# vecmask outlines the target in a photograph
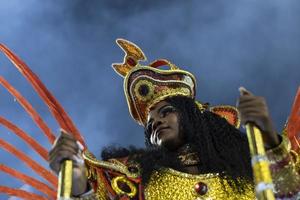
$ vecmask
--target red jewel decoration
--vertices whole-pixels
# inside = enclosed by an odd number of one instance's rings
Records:
[[[198,182],[195,186],[195,191],[200,195],[205,195],[207,193],[208,189],[207,185],[206,184],[202,182]]]
[[[137,64],[135,60],[133,58],[129,57],[127,57],[126,62],[131,66],[135,66]]]

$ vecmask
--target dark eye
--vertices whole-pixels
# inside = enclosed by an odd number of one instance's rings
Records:
[[[177,110],[173,107],[171,106],[168,106],[164,107],[161,111],[160,115],[162,116],[160,117],[165,117],[169,114],[176,111]]]

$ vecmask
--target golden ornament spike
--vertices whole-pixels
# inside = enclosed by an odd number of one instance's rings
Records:
[[[119,38],[119,39],[116,40],[117,43],[123,50],[127,55],[132,57],[136,59],[137,60],[146,60],[146,57],[141,49],[135,44],[127,40]]]
[[[122,64],[120,63],[118,64],[112,64],[113,69],[117,72],[120,76],[125,77],[127,74],[132,68],[132,66],[127,65],[123,63]]]
[[[136,45],[135,44],[124,39],[117,39],[116,42],[119,46],[125,53],[123,63],[113,63],[112,66],[117,73],[123,77],[125,77],[128,72],[134,67],[139,64],[139,61],[146,61],[147,59],[142,50]]]

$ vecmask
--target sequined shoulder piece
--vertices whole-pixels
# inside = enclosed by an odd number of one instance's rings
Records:
[[[83,152],[83,157],[86,163],[91,166],[98,168],[101,168],[117,172],[125,175],[129,178],[139,178],[140,176],[140,170],[138,166],[134,164],[129,164],[126,162],[126,158],[118,159],[110,159],[107,161],[98,160],[92,153],[86,150],[86,151]]]
[[[83,153],[83,157],[85,161],[87,168],[87,177],[93,188],[96,192],[97,198],[101,200],[108,199],[118,199],[121,195],[123,200],[128,200],[133,198],[135,199],[144,200],[140,174],[140,168],[135,163],[129,162],[127,157],[123,158],[114,159],[110,159],[106,161],[99,160],[92,154],[86,150]]]

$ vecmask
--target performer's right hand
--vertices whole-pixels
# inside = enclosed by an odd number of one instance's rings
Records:
[[[64,160],[73,160],[73,166],[72,189],[72,196],[77,196],[86,192],[88,188],[88,184],[86,174],[86,167],[83,160],[81,153],[82,153],[82,148],[71,134],[66,133],[64,130],[61,130],[61,135],[57,138],[49,152],[49,165],[52,170],[57,174],[59,173],[61,165]]]

